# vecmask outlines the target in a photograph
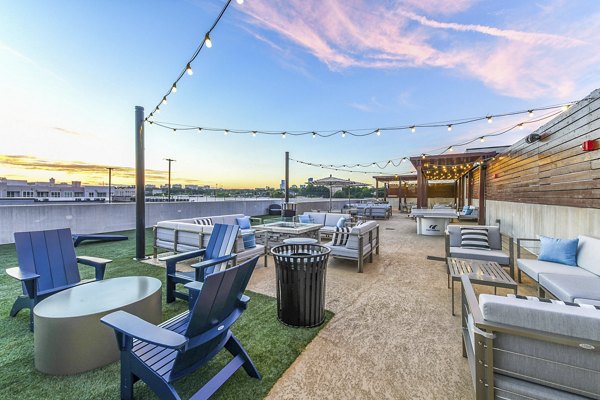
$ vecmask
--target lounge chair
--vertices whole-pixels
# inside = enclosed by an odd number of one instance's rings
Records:
[[[239,229],[238,225],[215,224],[212,231],[207,247],[203,249],[191,251],[159,259],[166,262],[166,286],[167,290],[166,299],[167,303],[174,302],[176,297],[188,301],[189,297],[187,293],[175,290],[177,284],[185,284],[196,281],[203,282],[208,275],[226,269],[229,262],[235,259],[236,254],[232,253],[233,247],[237,237]],[[203,260],[190,266],[195,270],[191,272],[180,272],[176,270],[176,264],[182,261],[191,259],[201,257]]]
[[[19,296],[14,303],[9,316],[14,317],[24,308],[30,308],[30,330],[33,330],[33,309],[35,305],[45,298],[60,291],[82,284],[97,280],[103,280],[106,266],[111,260],[93,257],[76,256],[70,228],[28,232],[18,232],[14,234],[19,267],[10,268],[6,270],[7,274],[23,282],[23,295]],[[95,279],[81,280],[78,268],[78,263],[95,267]]]
[[[230,328],[248,306],[249,298],[243,294],[257,261],[257,257],[237,266],[208,276],[203,284],[194,281],[185,286],[190,290],[190,310],[183,313],[157,326],[124,311],[118,311],[101,318],[102,322],[114,329],[121,354],[121,399],[133,399],[133,384],[138,380],[143,380],[160,399],[181,399],[172,383],[189,375],[209,362],[224,348],[234,357],[230,362],[191,397],[196,400],[210,398],[241,366],[252,378],[261,379],[261,375],[247,353]]]

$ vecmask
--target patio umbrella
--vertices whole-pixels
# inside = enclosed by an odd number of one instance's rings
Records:
[[[369,186],[368,184],[360,183],[361,182],[352,181],[349,179],[345,179],[334,177],[331,174],[330,177],[327,177],[315,180],[311,183],[318,186],[325,186],[329,187],[330,191],[330,199],[329,210],[331,213],[332,205],[332,198],[333,192],[332,187],[339,187],[343,188],[348,187]],[[349,195],[349,203],[350,201],[350,193]]]

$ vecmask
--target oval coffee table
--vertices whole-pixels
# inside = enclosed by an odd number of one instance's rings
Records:
[[[303,237],[295,237],[291,238],[283,239],[283,243],[293,245],[291,244],[301,245],[314,244],[318,244],[318,240],[313,238]]]
[[[41,372],[53,375],[71,375],[104,366],[118,360],[119,353],[114,331],[100,322],[101,317],[118,310],[124,310],[152,323],[161,323],[161,281],[155,278],[142,276],[116,278],[93,282],[74,287],[55,294],[40,302],[34,309],[34,339],[35,367]]]

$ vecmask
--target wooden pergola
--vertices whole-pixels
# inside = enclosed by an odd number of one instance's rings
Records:
[[[493,159],[497,154],[496,150],[492,152],[476,152],[455,154],[427,155],[411,157],[410,160],[417,172],[416,176],[417,184],[417,207],[421,208],[428,207],[428,189],[429,181],[455,181],[455,197],[458,208],[463,208],[465,199],[464,193],[467,189],[466,197],[467,205],[471,205],[473,198],[473,189],[472,184],[474,171],[479,169],[479,224],[485,224],[485,189],[487,165],[488,160]]]
[[[402,198],[404,198],[404,204],[406,204],[408,191],[406,188],[408,182],[416,182],[418,177],[414,174],[401,174],[399,175],[373,176],[376,182],[376,190],[378,191],[379,186],[379,182],[383,182],[384,188],[384,201],[387,201],[389,182],[398,182],[399,188],[398,197],[399,201],[398,210],[402,210]]]

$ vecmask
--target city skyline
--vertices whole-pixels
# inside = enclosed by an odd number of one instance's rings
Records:
[[[184,77],[156,120],[192,126],[273,131],[369,129],[444,121],[525,110],[579,100],[598,86],[600,46],[595,39],[600,32],[600,3],[551,1],[540,4],[511,1],[496,3],[462,0],[448,4],[442,0],[371,2],[261,1],[247,0],[241,5],[234,1],[211,36],[213,47],[203,50],[193,65],[194,75]],[[0,115],[4,145],[0,157],[0,176],[10,179],[80,181],[91,184],[107,181],[106,167],[118,167],[113,172],[113,184],[134,184],[134,106],[140,105],[150,114],[198,45],[225,2],[192,0],[175,4],[152,1],[140,7],[136,4],[55,1],[51,3],[13,2],[0,5],[0,90]],[[173,182],[239,188],[275,186],[284,176],[284,152],[289,150],[293,159],[319,164],[350,164],[397,159],[487,135],[530,119],[525,114],[446,129],[442,128],[392,131],[366,137],[288,137],[193,131],[174,132],[146,124],[146,184],[163,184],[167,178],[167,158],[174,158]],[[292,162],[290,184],[303,184],[306,177],[336,176],[372,182],[373,168],[362,168],[368,174],[326,170]],[[544,121],[487,140],[485,145],[512,145]],[[381,170],[388,175],[409,171],[408,163]]]

